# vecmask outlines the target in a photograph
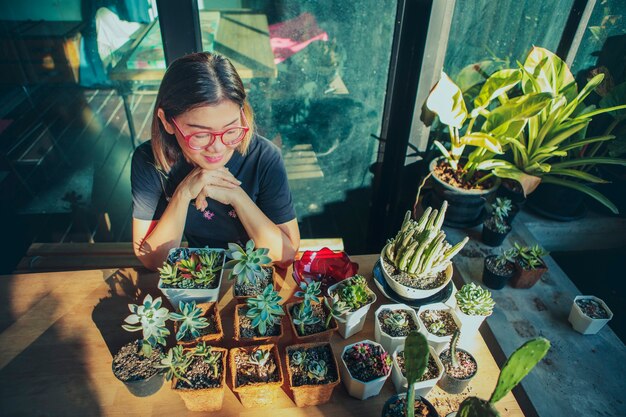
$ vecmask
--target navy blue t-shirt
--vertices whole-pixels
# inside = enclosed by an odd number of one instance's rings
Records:
[[[287,180],[287,176],[280,150],[265,138],[255,135],[252,139],[245,157],[235,151],[225,166],[241,183],[242,188],[268,218],[276,224],[280,224],[293,220],[296,216]],[[142,220],[158,220],[162,215],[177,186],[193,168],[182,156],[174,166],[168,175],[157,169],[149,140],[137,148],[133,156],[131,170],[131,183],[133,199],[133,217]],[[249,238],[233,207],[208,198],[208,208],[203,212],[198,211],[191,202],[188,209],[184,232],[190,247],[217,247],[226,248],[229,241],[244,244]]]

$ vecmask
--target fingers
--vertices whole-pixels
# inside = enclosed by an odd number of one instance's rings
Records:
[[[205,180],[207,180],[206,184],[220,186],[228,188],[233,188],[242,184],[235,176],[231,174],[227,168],[222,167],[216,170],[210,170],[212,171],[205,170],[203,173]]]

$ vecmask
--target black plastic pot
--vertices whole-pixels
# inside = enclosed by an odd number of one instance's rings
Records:
[[[483,284],[484,284],[491,289],[495,289],[498,290],[504,288],[508,282],[513,276],[516,270],[512,270],[511,274],[505,275],[500,275],[493,272],[487,267],[487,259],[494,259],[498,256],[494,255],[490,255],[484,259],[483,280]]]
[[[493,247],[497,247],[501,245],[508,234],[512,230],[509,226],[509,232],[504,233],[500,233],[491,229],[483,222],[482,235],[482,239],[483,243],[489,246]]]
[[[520,206],[525,205],[526,199],[520,184],[515,181],[505,179],[502,182],[501,186],[497,189],[496,196],[502,198],[507,198],[512,201],[513,205]]]
[[[161,387],[163,385],[164,379],[163,373],[158,372],[149,378],[133,381],[122,381],[131,394],[137,397],[144,397],[149,396],[157,392]]]
[[[468,377],[463,379],[456,378],[450,375],[444,370],[441,378],[438,382],[437,385],[442,389],[448,393],[454,394],[458,394],[464,391],[467,386],[472,379],[477,373],[478,369],[477,368],[475,373]],[[475,364],[477,365],[475,358],[470,353],[465,350],[457,348],[457,351],[466,353],[473,359]],[[445,349],[440,355],[440,361],[443,354],[449,350]]]
[[[557,185],[551,184],[541,183],[533,193],[529,195],[527,206],[540,215],[550,219],[561,221],[571,221],[580,219],[586,215],[587,210],[584,204],[584,200],[585,194],[573,189]]]
[[[381,413],[381,417],[385,417],[387,414],[390,405],[399,399],[406,397],[406,393],[402,394],[398,394],[394,395],[387,400],[384,405]],[[429,412],[428,417],[440,417],[433,405],[427,400],[423,397],[419,396],[415,396],[415,401],[419,400],[423,402],[427,407]],[[404,416],[406,415],[406,409],[404,409],[405,414],[402,415]]]

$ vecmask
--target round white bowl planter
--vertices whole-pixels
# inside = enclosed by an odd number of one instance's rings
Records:
[[[429,351],[430,355],[434,360],[438,368],[438,372],[436,377],[428,380],[416,382],[414,386],[417,399],[419,396],[426,397],[441,377],[444,370],[443,365],[432,346],[429,346]],[[392,357],[393,362],[392,369],[392,381],[395,387],[397,393],[407,392],[408,387],[408,382],[406,377],[402,373],[397,361],[397,357],[399,353],[404,351],[404,346],[399,346],[394,351]]]
[[[338,331],[344,339],[346,339],[359,332],[363,329],[366,319],[366,317],[371,305],[377,300],[376,294],[372,290],[368,288],[369,293],[373,296],[372,301],[366,305],[353,312],[349,312],[345,313],[339,317],[334,317],[338,325]],[[350,279],[347,279],[333,285],[328,288],[328,293],[333,294],[339,285],[347,283]]]
[[[608,321],[612,319],[613,314],[604,301],[594,296],[575,296],[568,319],[574,329],[584,335],[595,334],[605,326]],[[576,301],[582,299],[589,299],[595,301],[602,306],[602,308],[608,313],[608,318],[604,319],[595,319],[588,316],[583,312],[576,302]]]
[[[454,321],[461,332],[461,336],[464,330],[461,322],[452,308],[445,304],[441,303],[435,303],[433,304],[421,306],[417,313],[419,323],[421,332],[426,336],[428,342],[434,349],[437,354],[441,353],[449,344],[452,336],[452,334],[445,336],[438,336],[430,333],[424,324],[421,319],[421,313],[426,310],[446,311],[451,315]]]
[[[383,347],[379,344],[369,340],[363,340],[349,345],[347,345],[342,351],[341,356],[340,367],[341,379],[345,386],[350,396],[362,400],[375,396],[379,394],[385,382],[389,376],[391,370],[384,376],[380,377],[368,382],[361,381],[352,377],[343,358],[346,351],[353,346],[360,343],[365,343]]]
[[[385,310],[397,311],[398,310],[406,311],[413,319],[418,331],[420,325],[415,310],[405,304],[386,304],[380,306],[375,312],[375,338],[376,342],[380,343],[387,352],[394,352],[398,346],[404,347],[406,336],[395,337],[383,332],[379,318],[380,313]]]
[[[452,278],[453,272],[453,267],[451,262],[445,269],[445,280],[443,284],[431,289],[420,289],[411,287],[401,284],[394,280],[384,266],[385,264],[384,259],[383,261],[386,245],[381,252],[380,257],[381,268],[384,277],[389,286],[400,296],[408,300],[423,299],[431,296],[439,292],[449,283]]]

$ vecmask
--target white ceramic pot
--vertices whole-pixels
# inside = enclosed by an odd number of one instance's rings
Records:
[[[368,340],[364,340],[359,342],[348,345],[342,350],[340,365],[341,379],[345,386],[350,396],[363,400],[378,395],[388,377],[391,372],[391,368],[388,374],[368,382],[361,381],[352,377],[343,358],[344,355],[347,350],[356,344],[361,343],[367,343],[383,347],[375,342]]]
[[[613,314],[604,301],[594,296],[576,296],[573,301],[568,320],[572,325],[573,328],[580,333],[586,335],[591,334],[595,334],[604,327],[607,322],[612,319]],[[586,315],[576,303],[576,301],[580,299],[592,299],[599,303],[605,310],[608,314],[608,319],[594,319]]]
[[[344,339],[346,339],[359,332],[363,329],[366,319],[367,314],[371,306],[377,299],[376,295],[373,291],[369,290],[373,298],[372,302],[353,312],[344,313],[342,316],[335,318],[338,325],[338,330]],[[334,284],[328,288],[328,293],[333,294],[339,285],[344,284],[350,279]]]
[[[381,268],[384,277],[389,286],[401,297],[409,300],[422,299],[432,296],[440,291],[449,283],[452,278],[453,272],[453,267],[451,262],[446,268],[445,271],[445,282],[441,285],[431,289],[419,289],[403,285],[394,280],[393,278],[385,268],[383,260],[386,247],[386,245],[381,252],[380,258]]]
[[[188,303],[195,300],[196,304],[208,302],[218,301],[219,294],[224,271],[224,265],[226,261],[226,257],[224,254],[222,262],[222,267],[219,273],[217,285],[215,288],[209,289],[197,289],[171,288],[163,287],[162,279],[159,279],[158,288],[170,302],[174,308],[178,311],[179,303],[181,301]],[[223,249],[210,249],[213,251],[225,252]],[[190,253],[199,249],[189,249]],[[174,250],[173,248],[170,253]]]
[[[429,351],[432,358],[434,359],[438,369],[437,377],[428,380],[416,382],[414,386],[417,399],[419,396],[426,397],[435,385],[442,375],[444,370],[443,366],[437,354],[431,345],[429,347]],[[402,373],[397,361],[397,355],[404,350],[404,346],[399,346],[393,353],[392,357],[393,361],[392,372],[392,381],[395,387],[397,393],[402,393],[407,391],[408,387],[408,382],[406,377]]]
[[[441,310],[446,311],[452,315],[454,321],[461,332],[461,336],[464,330],[461,322],[452,308],[442,303],[435,303],[433,304],[421,306],[417,313],[420,328],[420,332],[426,336],[428,342],[434,349],[437,354],[441,353],[449,344],[451,339],[452,335],[442,336],[435,335],[429,332],[427,328],[421,319],[421,313],[426,310]]]
[[[391,336],[383,331],[378,316],[384,310],[390,310],[395,311],[400,310],[405,311],[410,314],[417,326],[417,330],[419,330],[419,322],[415,310],[404,304],[386,304],[380,306],[375,312],[375,338],[376,342],[380,343],[387,352],[394,352],[398,346],[404,347],[406,336],[395,337]]]
[[[463,327],[463,332],[461,337],[466,338],[474,337],[475,334],[479,332],[479,327],[488,316],[476,315],[469,315],[462,312],[459,308],[457,303],[454,311],[461,322]]]

